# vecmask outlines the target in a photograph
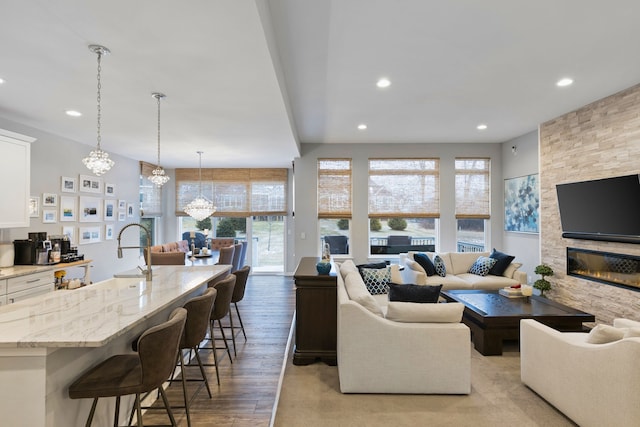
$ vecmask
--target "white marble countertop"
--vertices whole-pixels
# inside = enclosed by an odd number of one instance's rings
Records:
[[[139,278],[113,278],[77,289],[52,292],[0,307],[0,348],[99,347],[132,329],[138,324],[213,278],[230,270],[230,265],[205,266],[153,266],[153,280],[149,282]]]

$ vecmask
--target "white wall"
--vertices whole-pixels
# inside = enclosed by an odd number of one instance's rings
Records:
[[[454,157],[491,157],[492,178],[491,211],[491,229],[489,246],[499,249],[503,247],[503,201],[502,144],[461,143],[459,144],[302,144],[302,156],[295,161],[295,251],[293,255],[297,263],[304,256],[319,256],[319,236],[317,224],[317,158],[353,158],[353,212],[350,245],[355,262],[365,262],[368,258],[368,204],[367,200],[368,186],[368,159],[378,157],[398,158],[431,157],[440,158],[440,181],[441,209],[439,247],[439,251],[456,251],[456,232],[454,184],[455,176]],[[520,250],[510,251],[519,258]],[[304,232],[305,238],[301,237]]]
[[[0,118],[0,128],[37,138],[31,147],[31,196],[40,198],[40,214],[42,210],[42,193],[49,193],[68,196],[91,196],[105,198],[105,194],[81,193],[60,193],[61,176],[78,178],[79,174],[92,175],[90,171],[84,167],[82,160],[94,147],[80,143],[33,128]],[[132,222],[139,222],[139,165],[138,161],[115,155],[111,155],[116,163],[114,169],[102,176],[103,181],[116,185],[116,199],[123,199],[134,204],[134,218],[127,217],[124,222],[113,221],[115,234],[114,240],[103,240],[99,243],[78,245],[79,253],[84,254],[86,259],[93,259],[91,277],[94,282],[112,277],[114,273],[134,268],[139,264],[136,250],[125,250],[123,259],[117,259],[117,235],[123,226]],[[28,238],[28,232],[46,232],[50,235],[61,235],[63,226],[74,225],[77,239],[79,226],[99,226],[104,239],[104,221],[94,223],[76,222],[60,222],[58,213],[58,223],[42,224],[42,214],[37,218],[31,218],[29,227],[6,229],[2,230],[2,241],[9,241]],[[139,233],[137,228],[129,228],[122,237],[123,246],[137,246]],[[102,148],[109,152],[108,144]]]
[[[538,131],[536,130],[502,144],[503,174],[504,179],[539,173],[538,150]],[[534,269],[540,262],[540,243],[539,234],[511,232],[503,231],[503,246],[504,252],[518,256],[516,260],[524,265],[520,268],[527,273],[529,282],[535,281],[539,277],[534,274]],[[515,145],[516,153],[511,152]],[[539,220],[544,221],[541,215]],[[504,186],[501,193],[504,194]]]

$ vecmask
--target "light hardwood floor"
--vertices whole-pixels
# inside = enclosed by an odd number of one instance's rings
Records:
[[[295,309],[295,293],[292,277],[269,275],[251,275],[248,280],[244,299],[238,303],[247,335],[246,343],[241,332],[237,337],[237,355],[231,364],[225,351],[218,349],[218,356],[225,356],[219,361],[220,387],[216,382],[215,367],[206,367],[213,398],[209,399],[202,382],[192,382],[188,384],[189,393],[197,392],[191,404],[191,427],[213,426],[220,427],[241,427],[245,426],[258,427],[269,426],[277,391],[278,382],[281,371],[289,333]],[[162,409],[148,411],[143,417],[144,425],[169,424],[168,418]],[[173,405],[183,406],[182,390],[180,382],[175,382],[168,389],[168,398]],[[179,426],[188,426],[184,409],[175,409],[174,413]],[[204,363],[211,363],[213,358],[209,349],[200,351]],[[198,378],[197,368],[189,368],[187,378]],[[238,325],[237,318],[234,316],[234,325]]]

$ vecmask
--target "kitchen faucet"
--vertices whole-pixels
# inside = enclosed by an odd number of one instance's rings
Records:
[[[117,238],[118,243],[117,254],[118,259],[123,257],[122,249],[137,249],[144,248],[145,250],[144,256],[147,269],[143,270],[139,265],[138,268],[144,273],[147,281],[152,281],[151,254],[150,250],[151,246],[151,236],[149,231],[146,227],[141,224],[137,223],[131,223],[124,226],[120,231]],[[138,226],[146,232],[147,240],[146,247],[140,246],[135,246],[121,247],[121,236],[125,229],[131,226]]]

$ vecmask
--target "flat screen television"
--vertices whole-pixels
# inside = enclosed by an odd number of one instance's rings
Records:
[[[632,243],[640,243],[640,174],[556,185],[557,196],[563,233],[561,237],[580,239]]]

